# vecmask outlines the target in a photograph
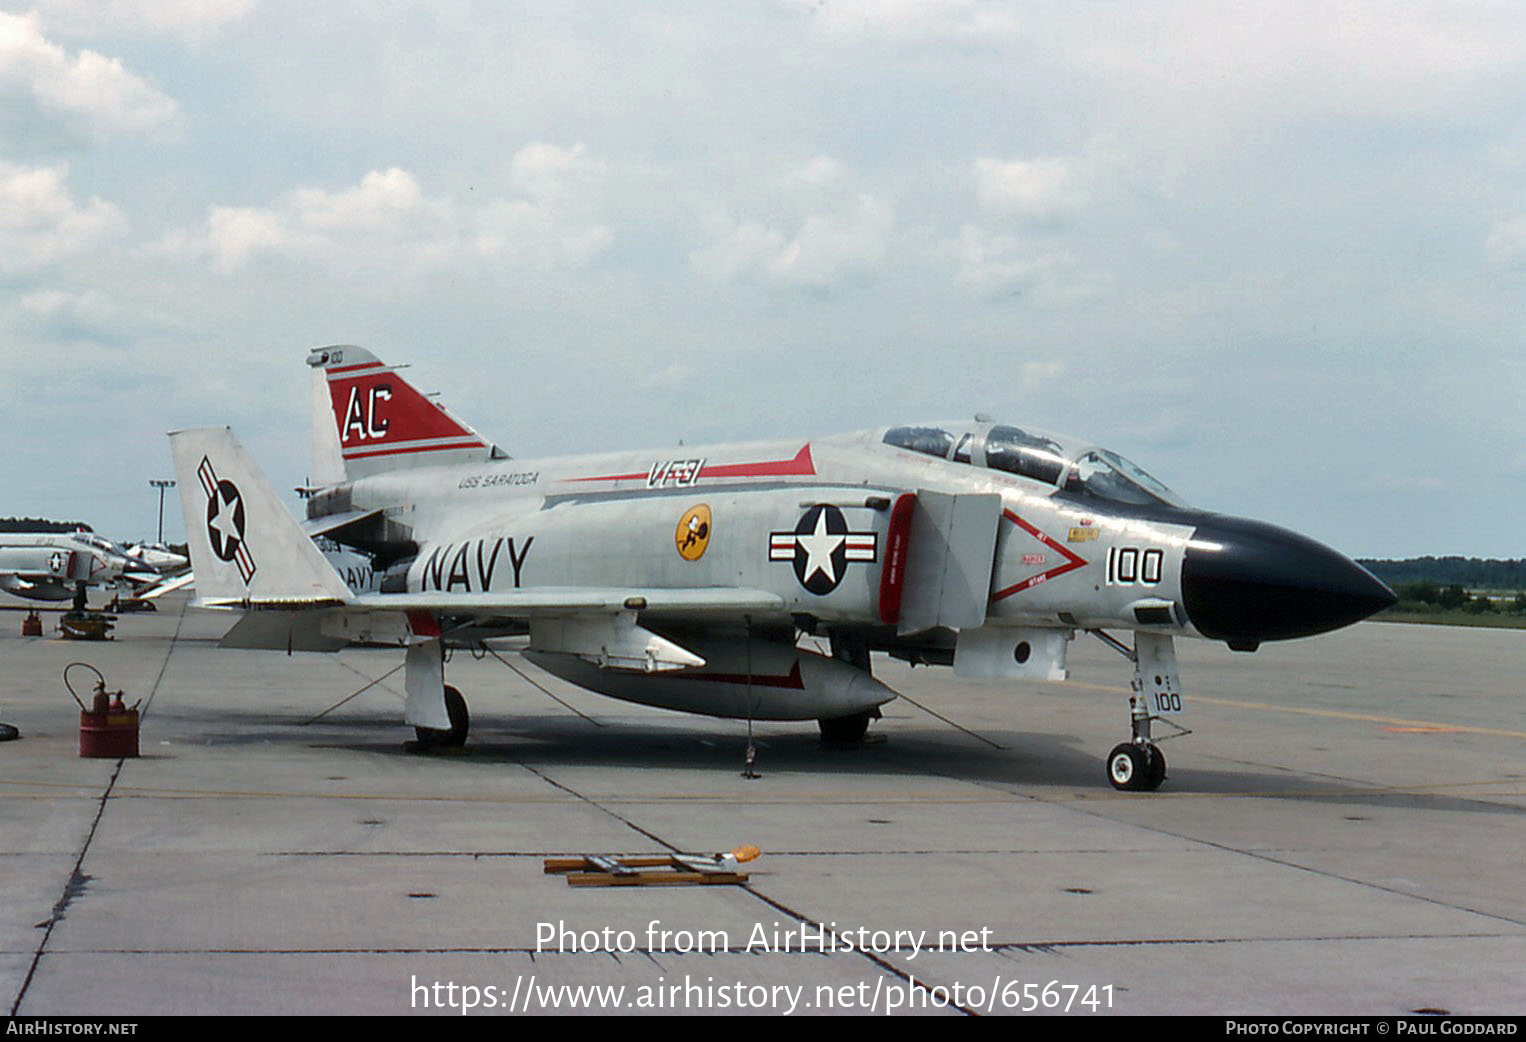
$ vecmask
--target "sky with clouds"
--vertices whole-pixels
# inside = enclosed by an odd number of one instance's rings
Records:
[[[362,343],[521,456],[811,434],[978,412],[1103,443],[1136,460],[1197,505],[1292,526],[1355,556],[1526,556],[1526,344],[1526,7],[1514,2],[984,2],[980,0],[736,0],[730,3],[195,0],[0,0],[0,438],[1,513],[85,520],[114,539],[152,537],[158,501],[148,479],[170,476],[166,429],[227,423],[282,487],[302,482],[308,463],[306,349],[334,342]],[[179,540],[184,526],[167,503],[166,536]]]

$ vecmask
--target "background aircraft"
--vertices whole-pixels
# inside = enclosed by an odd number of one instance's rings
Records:
[[[443,680],[443,649],[507,635],[528,635],[528,658],[571,683],[620,699],[721,717],[817,721],[828,740],[856,741],[893,693],[870,674],[873,650],[983,679],[1064,679],[1067,646],[1079,633],[1092,633],[1134,662],[1129,737],[1107,757],[1107,774],[1116,788],[1154,789],[1166,775],[1152,725],[1184,709],[1172,641],[1181,635],[1224,641],[1237,651],[1338,628],[1393,603],[1389,589],[1336,551],[1273,525],[1195,510],[1130,460],[1086,442],[985,420],[898,426],[823,438],[516,461],[360,347],[338,346],[313,350],[315,487],[300,528],[231,433],[222,427],[174,432],[171,441],[202,606],[245,609],[224,645],[329,651],[358,640],[406,646],[406,718],[424,742],[460,743],[469,727],[464,699]],[[380,578],[376,593],[356,593],[324,559],[314,535],[367,554]],[[799,646],[803,633],[827,639],[830,657]],[[1133,631],[1132,645],[1106,631]]]
[[[15,595],[35,600],[58,602],[72,599],[74,610],[84,610],[86,587],[93,585],[109,585],[126,582],[136,586],[157,582],[161,576],[149,562],[118,545],[90,532],[0,533],[0,589]]]

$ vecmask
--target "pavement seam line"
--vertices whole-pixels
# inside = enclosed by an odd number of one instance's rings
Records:
[[[82,872],[82,866],[100,823],[112,791],[125,761],[119,759],[108,783],[98,800],[98,806],[96,814],[59,899],[54,905],[47,922],[47,927],[34,954],[25,978],[9,1010],[9,1016],[16,1016],[33,980],[54,929],[64,916],[67,907],[79,892],[79,888],[86,879]]]
[[[54,929],[75,897],[81,893],[83,884],[87,879],[82,872],[83,864],[103,817],[107,805],[125,764],[125,759],[119,758],[106,787],[99,798],[96,814],[59,899],[54,905],[47,922],[47,927],[35,951],[26,975],[8,1013],[15,1017],[35,976]],[[182,605],[174,634],[170,638],[165,657],[154,683],[144,701],[142,716],[146,717],[148,709],[161,684],[185,620],[186,606]]]
[[[523,768],[549,784],[583,801],[616,819],[633,830],[675,853],[682,853],[678,847],[611,810],[597,801],[533,768],[527,764],[520,764]],[[810,925],[836,936],[836,931],[800,913],[756,889],[752,883],[746,883],[739,888],[766,905],[804,925]],[[880,968],[906,983],[911,984],[910,977],[888,961],[870,952],[860,949],[853,953],[863,957]],[[949,1005],[968,1015],[979,1015],[974,1011],[955,1004],[951,1001]],[[648,953],[648,957],[656,961],[655,953]]]

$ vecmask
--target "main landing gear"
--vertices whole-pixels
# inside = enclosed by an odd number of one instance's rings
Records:
[[[821,743],[830,746],[846,746],[857,745],[865,741],[870,722],[881,718],[882,714],[878,706],[861,712],[843,717],[818,719]],[[870,652],[867,641],[835,632],[830,635],[830,649],[834,658],[872,675]]]
[[[418,749],[444,748],[458,748],[464,746],[470,726],[469,713],[461,692],[453,686],[445,685],[443,689],[444,701],[450,724],[449,729],[437,729],[415,726]]]
[[[409,644],[405,659],[405,678],[406,700],[404,710],[405,722],[414,726],[417,741],[408,747],[417,751],[460,747],[464,745],[469,729],[469,716],[465,701],[458,689],[444,683],[443,642],[437,637]]]
[[[1164,715],[1182,712],[1183,705],[1171,637],[1137,632],[1133,650],[1101,630],[1091,630],[1093,635],[1131,660],[1135,666],[1130,700],[1131,740],[1113,747],[1106,760],[1106,772],[1112,787],[1124,791],[1154,791],[1160,787],[1167,775],[1166,759],[1152,736],[1152,724],[1158,720],[1177,730],[1164,738],[1177,737],[1191,732],[1175,724]]]
[[[818,724],[822,743],[829,745],[853,745],[864,741],[871,720],[880,718],[881,712],[876,708],[870,710],[844,717],[829,719],[819,719]]]

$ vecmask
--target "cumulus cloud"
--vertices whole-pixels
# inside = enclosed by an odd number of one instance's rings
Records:
[[[522,148],[510,159],[509,168],[512,181],[529,197],[541,200],[571,201],[585,205],[601,192],[608,170],[607,162],[593,156],[582,142],[569,147],[538,141]]]
[[[0,96],[29,97],[39,108],[82,120],[90,133],[97,137],[147,131],[161,131],[173,125],[179,112],[177,104],[146,81],[127,71],[119,59],[109,58],[90,50],[82,50],[72,57],[60,46],[45,38],[36,11],[21,16],[0,12]]]
[[[1274,6],[1225,4],[1204,0],[1169,5],[1119,5],[1109,12],[1110,32],[1094,33],[1089,25],[1079,53],[1098,73],[1121,77],[1141,88],[1163,86],[1173,98],[1188,103],[1175,111],[1192,116],[1200,108],[1234,120],[1284,119],[1291,112],[1342,112],[1390,117],[1447,111],[1487,78],[1518,67],[1526,53],[1515,4],[1423,2],[1388,4],[1295,0]]]
[[[342,249],[361,260],[377,259],[376,249],[415,251],[428,248],[436,236],[450,233],[449,206],[425,199],[413,175],[398,168],[367,173],[357,186],[337,191],[305,187],[288,192],[268,208],[212,206],[202,228],[169,233],[156,247],[159,252],[211,259],[221,271],[231,271],[264,254],[304,257]]]
[[[991,295],[1032,294],[1038,302],[1052,305],[1074,303],[1095,298],[1105,292],[1108,282],[1104,275],[1086,272],[1072,253],[1042,239],[1022,238],[967,224],[961,228],[957,241],[952,246],[959,283],[978,293]]]
[[[504,258],[524,266],[539,267],[565,266],[578,267],[590,262],[607,248],[613,239],[611,230],[599,223],[563,223],[555,212],[525,200],[496,200],[483,208],[474,222],[476,230],[471,242],[476,252],[485,257]]]
[[[106,295],[94,290],[81,293],[57,289],[46,289],[24,294],[18,302],[19,309],[25,314],[41,318],[51,318],[68,314],[83,314],[93,316],[108,316],[114,312]]]
[[[790,6],[809,10],[813,25],[826,32],[845,35],[872,34],[898,39],[933,39],[983,40],[1015,33],[1021,24],[1008,8],[990,0],[832,0],[826,4],[819,0],[789,0]]]
[[[1491,262],[1498,265],[1512,264],[1526,258],[1526,217],[1519,217],[1497,223],[1489,232],[1485,245],[1487,255]]]
[[[1022,391],[1031,392],[1039,389],[1060,379],[1067,372],[1064,361],[1051,359],[1024,362],[1020,367],[1019,386]]]
[[[66,33],[85,34],[111,34],[166,35],[190,41],[198,41],[228,25],[244,19],[255,8],[255,0],[34,0],[32,7],[45,15],[49,24]]]
[[[711,216],[706,229],[707,243],[689,253],[690,268],[716,281],[755,281],[774,285],[823,288],[868,275],[885,261],[896,226],[892,206],[882,198],[854,186],[852,172],[841,160],[822,154],[760,178],[749,194],[758,209],[772,211],[768,216]]]
[[[1076,160],[1057,157],[1042,157],[1033,159],[1002,160],[990,158],[978,158],[973,166],[977,198],[982,207],[993,212],[1043,220],[1074,213],[1084,208],[1090,197],[1085,176]]]
[[[101,245],[123,235],[127,229],[126,217],[115,206],[95,196],[82,205],[76,202],[67,186],[68,166],[24,167],[0,161],[0,271],[9,274],[33,271]]]
[[[613,232],[596,216],[602,205],[610,172],[607,162],[591,153],[582,142],[568,147],[539,141],[519,149],[509,162],[509,177],[517,197],[493,199],[474,217],[472,247],[481,255],[539,266],[584,266],[603,252],[613,240]]]
[[[788,188],[798,188],[817,189],[834,185],[842,181],[846,173],[846,167],[842,162],[828,155],[818,155],[785,174],[783,184]]]
[[[600,167],[580,146],[569,149],[537,144],[521,150],[510,163],[510,179],[521,190],[513,197],[496,196],[470,206],[426,194],[412,173],[397,167],[367,173],[358,184],[338,191],[308,186],[287,192],[268,207],[211,206],[203,226],[171,232],[156,245],[155,252],[211,260],[220,271],[232,271],[264,255],[309,260],[343,255],[348,266],[412,271],[482,258],[534,268],[586,264],[608,246],[613,234],[592,218],[591,193],[579,190],[578,182],[592,176]]]
[[[711,244],[691,254],[691,266],[720,280],[754,279],[779,285],[824,288],[873,270],[885,257],[895,223],[889,204],[862,193],[845,206],[805,217],[793,233],[752,221],[739,221],[715,230]]]

